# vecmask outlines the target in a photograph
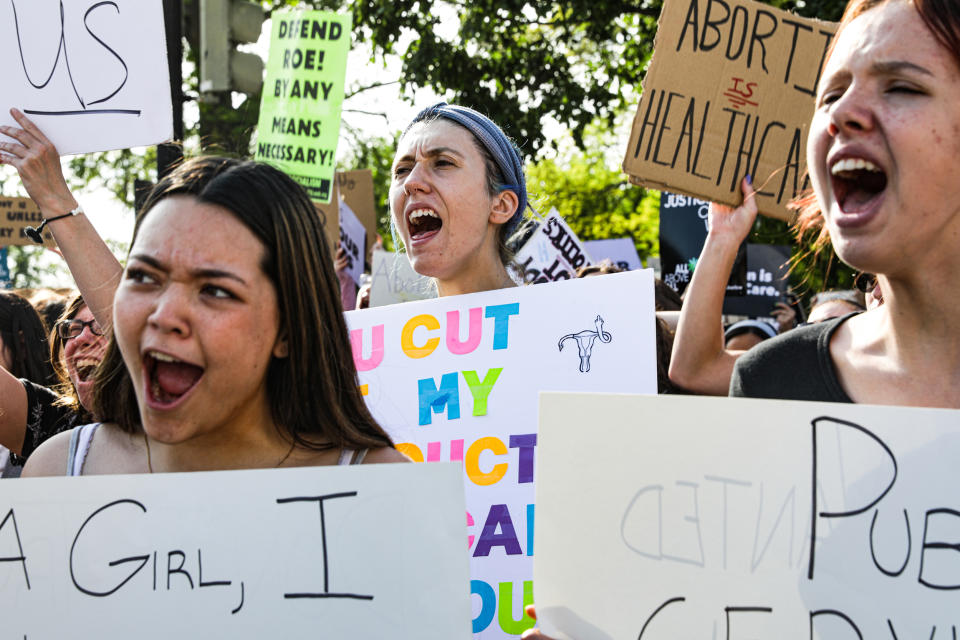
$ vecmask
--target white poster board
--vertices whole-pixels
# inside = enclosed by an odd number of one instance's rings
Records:
[[[531,602],[534,522],[534,478],[537,442],[537,391],[544,389],[592,391],[608,390],[656,393],[652,274],[648,271],[636,271],[539,286],[519,287],[345,313],[355,359],[369,408],[403,451],[418,461],[456,461],[463,465],[466,481],[474,631],[480,639],[514,637],[534,624],[523,612],[523,604]],[[595,425],[589,420],[582,429],[592,431]]]
[[[584,247],[594,263],[598,263],[606,259],[622,270],[631,270],[644,268],[632,238],[614,238],[600,240],[584,241]]]
[[[380,250],[374,250],[373,254],[370,302],[370,307],[376,307],[417,300],[431,299],[437,296],[436,287],[431,278],[419,274],[414,271],[406,255]]]
[[[576,278],[576,272],[580,267],[591,264],[590,258],[579,239],[566,223],[555,208],[551,208],[550,212],[537,230],[517,252],[514,262],[522,269],[523,281],[529,284],[536,284]]]
[[[365,259],[366,231],[363,225],[345,201],[341,200],[339,204],[339,223],[340,245],[346,252],[348,259],[348,273],[355,284],[360,285],[360,278],[364,271]]]
[[[22,110],[65,155],[149,145],[170,140],[173,134],[172,109],[162,0],[8,0],[0,4],[0,86],[4,87],[0,101],[0,125],[18,126],[8,111],[13,107]]]
[[[0,608],[5,637],[38,640],[78,637],[105,639],[234,638],[341,638],[469,638],[468,564],[463,559],[463,485],[459,469],[453,465],[384,464],[343,467],[17,480],[4,481],[0,509]]]
[[[724,398],[566,394],[541,394],[536,583],[537,614],[545,633],[582,640],[616,638],[754,638],[803,639],[949,638],[956,627],[960,566],[960,499],[956,461],[960,458],[960,411]],[[582,436],[583,420],[593,421],[589,439]]]

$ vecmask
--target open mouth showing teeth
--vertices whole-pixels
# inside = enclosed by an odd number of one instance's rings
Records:
[[[77,376],[80,382],[86,382],[92,379],[97,366],[98,366],[99,362],[95,360],[78,360],[75,364]]]
[[[414,240],[424,237],[439,230],[442,226],[442,222],[437,213],[429,209],[418,209],[411,212],[408,217],[408,227],[411,239]]]
[[[204,373],[203,368],[177,359],[166,354],[150,351],[145,356],[145,366],[148,377],[148,390],[153,400],[160,405],[172,405],[189,392],[197,383]]]
[[[833,191],[841,210],[846,213],[855,213],[865,210],[885,189],[887,185],[887,178],[885,172],[868,160],[857,158],[849,158],[838,161],[831,168],[831,174]]]

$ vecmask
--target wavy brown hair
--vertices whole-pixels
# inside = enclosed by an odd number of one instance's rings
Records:
[[[283,172],[262,163],[215,157],[189,159],[164,178],[150,192],[136,217],[132,246],[143,223],[153,207],[166,198],[181,195],[191,196],[201,203],[215,205],[227,210],[257,237],[264,246],[263,271],[276,289],[281,334],[287,338],[290,355],[282,358],[272,357],[266,373],[267,394],[272,417],[279,430],[296,445],[311,449],[393,447],[388,436],[369,413],[360,391],[330,252],[318,214],[304,190]],[[98,369],[93,411],[104,421],[113,421],[126,432],[135,433],[142,429],[133,385],[115,339],[111,337],[104,360]]]

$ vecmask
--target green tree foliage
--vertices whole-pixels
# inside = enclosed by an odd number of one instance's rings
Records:
[[[376,53],[403,53],[402,83],[406,87],[430,87],[441,94],[451,93],[456,101],[480,109],[505,126],[528,154],[544,146],[542,119],[548,116],[569,127],[581,149],[587,128],[598,116],[612,126],[619,112],[633,108],[651,54],[662,0],[546,0],[537,2],[521,0],[357,0],[352,4],[356,38],[372,44]],[[773,0],[770,4],[809,16],[838,19],[846,0]],[[342,4],[334,0],[323,0],[315,5],[338,10]],[[455,16],[457,33],[449,33],[444,22]],[[403,50],[412,33],[415,39]]]
[[[553,159],[545,159],[527,167],[528,186],[534,205],[543,216],[554,206],[581,240],[628,237],[632,238],[642,259],[659,254],[658,231],[659,226],[658,195],[630,184],[622,172],[607,167],[603,155],[598,152],[591,152],[560,162]]]

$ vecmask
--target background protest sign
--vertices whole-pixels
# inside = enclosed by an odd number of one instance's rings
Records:
[[[453,465],[388,464],[341,467],[21,480],[5,484],[0,506],[0,608],[5,634],[15,638],[97,637],[110,640],[212,637],[225,638],[316,638],[320,628],[329,637],[469,638],[468,566],[463,557],[463,486],[460,469]]]
[[[436,287],[431,278],[419,274],[414,271],[406,255],[376,249],[373,253],[371,280],[370,306],[375,307],[411,301],[428,299],[437,297]]]
[[[13,0],[0,4],[0,85],[4,88],[0,101],[0,125],[19,126],[9,113],[11,107],[19,108],[46,134],[62,155],[75,154],[148,145],[170,140],[174,132],[162,0]]]
[[[360,169],[347,171],[336,171],[333,186],[333,196],[331,202],[326,204],[314,203],[324,221],[336,221],[339,216],[339,203],[343,199],[363,225],[367,232],[367,245],[366,249],[368,253],[377,233],[377,215],[374,197],[372,173],[371,169]],[[332,223],[328,227],[325,222],[325,229],[333,247],[339,238],[339,232]]]
[[[785,206],[804,187],[805,145],[821,66],[835,30],[835,24],[800,17],[751,0],[665,0],[660,18],[653,57],[644,80],[642,97],[632,126],[623,168],[637,184],[688,194],[733,206],[741,203],[740,180],[747,174],[753,177],[760,213],[788,220],[794,215]]]
[[[708,202],[687,196],[662,192],[660,202],[659,240],[660,244],[662,279],[665,284],[681,294],[685,291],[694,273],[708,233]],[[735,260],[727,286],[727,295],[743,295],[746,288],[746,243],[744,242]]]
[[[769,317],[777,302],[786,302],[785,295],[788,285],[787,280],[791,247],[784,245],[746,244],[746,286],[744,296],[729,296],[724,299],[723,314],[743,315],[754,317]]]
[[[534,624],[521,607],[532,600],[532,568],[535,508],[533,487],[537,441],[537,392],[543,389],[656,392],[652,273],[635,271],[539,286],[518,287],[346,313],[357,368],[370,410],[404,451],[417,461],[461,461],[466,478],[469,546],[473,600],[473,631],[482,639],[515,636]],[[582,434],[592,435],[598,424],[592,418],[581,423]]]
[[[43,220],[43,216],[39,208],[31,198],[6,198],[0,197],[0,246],[21,245],[36,245],[25,233],[24,229],[29,226],[38,227]],[[45,247],[55,247],[56,245],[49,227],[42,232]]]
[[[364,270],[366,238],[366,232],[362,224],[344,200],[339,202],[339,222],[340,246],[346,253],[348,260],[347,271],[353,281],[359,286],[361,276]]]
[[[550,212],[532,235],[517,252],[514,261],[523,270],[523,282],[535,284],[576,278],[576,269],[591,263],[582,243],[566,223],[555,208],[551,208]]]
[[[695,397],[562,394],[541,394],[536,591],[538,620],[551,636],[558,627],[579,640],[606,638],[743,638],[824,639],[949,637],[956,625],[956,589],[960,588],[960,500],[957,495],[960,411],[803,402]],[[584,439],[581,421],[589,416],[596,428]]]
[[[599,263],[606,259],[622,270],[642,269],[643,267],[632,238],[617,238],[589,241],[584,241],[583,245],[587,253],[592,259],[593,263]]]
[[[336,148],[339,134],[347,58],[350,47],[352,15],[318,11],[293,11],[272,14],[272,35],[258,126],[256,159],[269,163],[284,171],[303,186],[313,200],[328,204],[332,199]]]

